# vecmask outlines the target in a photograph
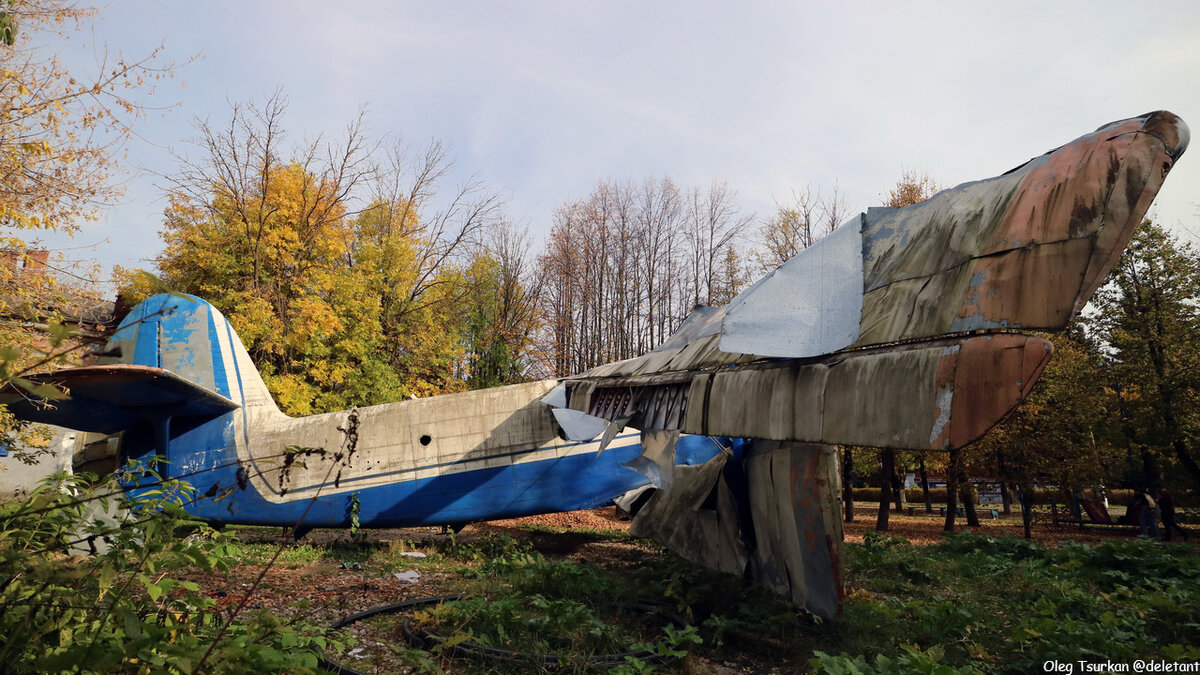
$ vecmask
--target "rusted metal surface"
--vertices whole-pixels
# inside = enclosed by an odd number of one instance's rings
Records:
[[[831,618],[840,613],[842,589],[840,494],[835,448],[828,446],[756,441],[746,449],[744,459],[727,452],[700,466],[675,466],[673,488],[657,491],[635,516],[630,533],[655,539],[690,560],[716,570],[748,578],[823,617]]]
[[[835,447],[819,445],[785,444],[757,441],[745,462],[755,540],[749,577],[820,616],[829,618],[840,614],[843,594],[841,552],[842,548],[841,493]]]
[[[1173,114],[1162,111],[1102,127],[1003,175],[945,191],[922,203],[902,209],[870,209],[863,224],[864,288],[862,333],[854,345],[866,345],[981,329],[1061,330],[1090,298],[1130,238],[1174,162],[1187,144],[1186,126]]]
[[[838,229],[825,243],[806,250],[744,292],[724,309],[703,308],[660,348],[641,357],[603,366],[568,380],[571,408],[609,419],[632,414],[644,427],[804,442],[878,445],[883,447],[952,449],[975,440],[1011,411],[1027,392],[1049,356],[1048,346],[1036,338],[998,337],[940,354],[948,335],[1062,329],[1084,305],[1119,255],[1171,167],[1188,143],[1188,128],[1173,114],[1161,111],[1109,124],[1000,176],[962,185],[907,208],[874,208]]]
[[[1053,353],[1051,342],[1014,333],[950,338],[932,342],[836,354],[820,359],[776,361],[731,367],[695,374],[686,390],[679,384],[632,386],[619,377],[568,383],[570,406],[595,417],[605,417],[608,411],[619,407],[631,425],[641,429],[673,429],[692,434],[814,443],[945,450],[972,442],[1005,417],[1022,401]]]
[[[946,450],[971,444],[1008,415],[1027,396],[1051,356],[1051,343],[1016,331],[1061,330],[1081,310],[1120,255],[1174,162],[1188,145],[1188,128],[1172,113],[1156,112],[1105,126],[995,178],[962,185],[908,208],[871,208],[743,292],[725,308],[702,308],[655,352],[588,372],[566,381],[569,407],[605,419],[622,418],[643,429],[643,444],[655,452],[629,464],[656,476],[660,488],[634,520],[634,533],[651,536],[697,563],[751,578],[822,616],[836,616],[841,606],[840,482],[831,444]],[[700,467],[675,467],[667,480],[669,431],[755,439],[745,455],[725,454]]]

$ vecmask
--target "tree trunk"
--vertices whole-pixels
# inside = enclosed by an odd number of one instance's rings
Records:
[[[1011,512],[1012,497],[1010,491],[1011,489],[1007,482],[999,482],[999,487],[1001,495],[1003,513],[1008,516]]]
[[[1158,465],[1151,453],[1147,449],[1143,448],[1141,452],[1142,456],[1142,464],[1143,486],[1148,487],[1161,483],[1161,474],[1159,470]]]
[[[842,474],[843,490],[844,512],[844,518],[845,522],[854,522],[854,503],[852,479],[853,471],[853,457],[851,447],[847,446],[843,448]]]
[[[921,456],[919,467],[926,512],[931,514],[933,510],[927,470],[924,456]]]
[[[980,523],[975,505],[975,497],[973,487],[969,480],[962,480],[962,495],[968,527],[980,527]]]
[[[959,462],[957,468],[957,477],[959,482],[964,509],[967,520],[967,526],[978,528],[980,524],[975,506],[975,493],[973,484],[970,482],[967,468],[963,462]]]
[[[1022,510],[1022,519],[1025,539],[1030,540],[1031,538],[1032,509],[1034,493],[1027,487],[1023,485],[1020,497]]]
[[[881,451],[881,465],[880,478],[881,491],[876,528],[877,532],[887,531],[889,526],[889,516],[891,497],[892,480],[894,476],[894,450],[887,449]]]
[[[897,475],[893,480],[894,496],[897,513],[903,513],[906,505],[905,482],[903,478]]]
[[[952,534],[955,530],[955,513],[957,508],[958,478],[958,469],[959,451],[952,449],[949,453],[949,465],[946,476],[947,478],[947,502],[945,519],[944,524],[944,531]]]

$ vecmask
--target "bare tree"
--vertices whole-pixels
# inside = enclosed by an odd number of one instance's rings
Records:
[[[769,273],[800,252],[831,232],[848,216],[850,210],[836,182],[830,195],[824,198],[820,190],[808,185],[801,190],[793,190],[790,204],[776,201],[776,212],[762,222],[756,234],[755,247],[750,256],[760,274]]]
[[[283,317],[297,287],[286,280],[332,262],[317,242],[343,226],[345,215],[353,210],[354,193],[374,172],[366,145],[361,114],[347,126],[344,139],[334,143],[318,137],[297,150],[291,160],[284,159],[286,97],[278,91],[262,103],[232,103],[228,122],[220,127],[198,118],[193,124],[199,135],[191,143],[199,151],[197,158],[174,151],[178,164],[177,172],[163,177],[171,206],[167,211],[167,230],[163,233],[169,247],[205,246],[192,237],[182,235],[188,225],[204,220],[223,223],[228,245],[250,289],[271,303]],[[183,288],[193,272],[189,256],[170,250],[158,259],[161,269]],[[277,233],[285,226],[296,240],[287,255],[282,255]],[[284,214],[279,194],[286,189],[293,198]],[[285,189],[285,182],[299,180],[303,184]]]
[[[750,219],[740,215],[731,190],[717,182],[708,193],[690,190],[686,199],[671,180],[647,179],[640,183],[600,181],[587,198],[564,205],[556,212],[553,227],[540,265],[545,284],[542,307],[548,324],[541,343],[556,374],[579,372],[608,361],[634,357],[660,344],[679,324],[698,302],[726,302],[745,282],[744,263],[731,241]]]
[[[720,263],[723,249],[753,221],[753,215],[743,215],[735,203],[736,194],[724,181],[714,181],[706,193],[695,187],[689,194],[686,214],[690,269],[694,305],[712,305],[718,284]]]
[[[492,188],[476,173],[449,192],[443,191],[443,183],[453,171],[455,165],[442,142],[435,140],[416,152],[399,141],[391,147],[383,164],[375,169],[371,186],[370,209],[379,210],[378,219],[382,225],[375,234],[379,237],[401,236],[417,244],[412,263],[415,272],[400,301],[399,312],[413,311],[424,306],[426,293],[435,286],[450,282],[448,278],[437,274],[449,265],[464,263],[483,245],[487,230],[500,221],[505,201],[501,193]]]

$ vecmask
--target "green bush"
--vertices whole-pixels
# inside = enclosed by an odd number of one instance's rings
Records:
[[[329,645],[320,628],[300,621],[286,622],[263,611],[243,613],[236,621],[215,607],[215,601],[182,575],[191,571],[227,571],[235,542],[190,518],[180,506],[195,495],[187,484],[168,480],[127,504],[128,511],[111,515],[120,522],[91,519],[88,504],[109,504],[96,495],[123,494],[115,480],[88,488],[95,476],[56,476],[49,479],[0,519],[0,636],[0,662],[6,672],[152,672],[185,673],[197,670],[252,672],[315,672],[320,652]],[[90,539],[100,550],[90,557],[74,553]],[[142,471],[142,478],[157,482],[155,475]]]
[[[1113,540],[1095,546],[1069,543],[1053,550],[1022,539],[964,534],[948,536],[939,546],[907,546],[900,539],[873,535],[862,546],[847,545],[847,576],[855,585],[846,601],[844,621],[837,626],[835,638],[822,645],[811,666],[819,672],[957,672],[969,666],[991,673],[1038,672],[1043,661],[1130,661],[1137,659],[1200,659],[1200,623],[1195,620],[1195,607],[1200,606],[1200,557],[1192,548],[1139,540]]]

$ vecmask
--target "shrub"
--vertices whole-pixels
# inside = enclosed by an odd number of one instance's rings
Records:
[[[6,672],[117,671],[191,672],[198,669],[252,672],[313,672],[327,643],[320,628],[299,621],[285,622],[264,612],[246,613],[236,622],[220,612],[196,583],[180,578],[183,571],[227,571],[234,543],[189,517],[180,505],[195,496],[191,486],[141,473],[159,486],[126,504],[128,510],[110,524],[90,518],[88,504],[107,504],[110,497],[124,494],[115,479],[88,489],[95,476],[52,476],[0,520],[0,632],[6,640],[0,648],[0,662]],[[87,557],[74,551],[95,544],[97,553]]]

